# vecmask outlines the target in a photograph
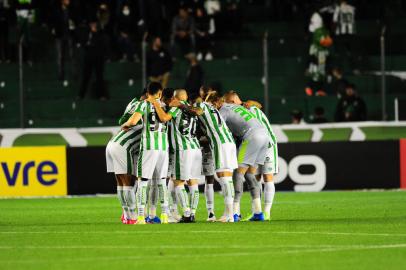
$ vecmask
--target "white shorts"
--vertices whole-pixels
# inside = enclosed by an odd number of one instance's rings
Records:
[[[211,148],[202,148],[202,159],[203,157],[202,166],[202,175],[207,176],[211,176],[215,174],[214,163],[212,152],[210,149]]]
[[[106,158],[107,172],[112,172],[117,175],[119,174],[136,175],[135,169],[136,167],[133,156],[127,149],[116,142],[111,141],[107,144],[106,151]]]
[[[225,144],[221,144],[220,149],[212,149],[212,155],[214,159],[214,167],[216,172],[230,171],[230,172],[234,171],[234,169],[238,168],[237,154],[236,145],[233,143],[223,143]]]
[[[258,169],[258,174],[276,174],[279,172],[278,159],[278,148],[276,143],[272,147],[268,148],[265,159],[264,165],[260,165]]]
[[[259,131],[257,132],[253,132],[245,137],[240,146],[238,150],[238,163],[241,167],[241,165],[250,166],[263,165],[266,157],[269,146],[269,140],[267,134],[264,132]]]
[[[202,153],[200,149],[190,149],[188,150],[180,150],[175,152],[173,165],[172,170],[172,174],[175,179],[180,180],[201,179],[202,163]]]
[[[168,173],[168,168],[169,158],[168,151],[158,150],[145,150],[141,149],[140,154],[138,159],[137,174],[138,177],[146,179],[159,179],[166,178]]]

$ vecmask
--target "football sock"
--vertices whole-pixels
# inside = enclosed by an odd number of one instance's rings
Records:
[[[170,212],[177,215],[178,213],[177,200],[176,193],[175,189],[174,182],[170,180],[168,184],[168,193],[170,194],[169,199]]]
[[[255,198],[257,199],[253,199],[253,207],[254,205],[253,212],[254,214],[258,214],[262,212],[261,201],[261,199],[259,198]]]
[[[127,206],[129,211],[129,215],[130,219],[136,219],[135,211],[136,205],[136,200],[134,191],[133,186],[123,186],[123,191],[124,197],[127,203]]]
[[[186,191],[184,185],[180,185],[175,187],[177,198],[183,210],[183,214],[185,217],[189,217],[191,213],[189,212],[191,212],[189,204],[189,199]]]
[[[260,198],[260,186],[258,182],[255,177],[255,175],[250,173],[246,173],[245,176],[246,182],[247,180],[247,185],[251,195],[251,198],[254,199]]]
[[[235,171],[233,175],[233,180],[235,192],[234,203],[234,211],[233,213],[240,215],[240,201],[243,194],[243,185],[245,180],[244,175],[236,171]]]
[[[205,190],[206,206],[208,214],[209,215],[210,213],[214,213],[214,191],[213,184],[207,184],[206,182],[205,186]]]
[[[126,219],[131,219],[129,209],[127,205],[126,199],[125,198],[123,190],[123,186],[117,186],[117,196],[119,200],[123,210],[124,215]]]
[[[275,192],[275,187],[274,182],[265,182],[264,193],[264,212],[270,214],[274,198]]]
[[[157,180],[155,179],[151,179],[153,180],[150,180],[148,195],[148,199],[149,209],[148,214],[150,218],[154,218],[156,215],[156,210],[158,198],[158,191]]]
[[[194,215],[195,215],[197,208],[199,200],[199,189],[197,184],[191,186],[189,186],[190,200],[191,214]]]
[[[139,183],[137,192],[136,196],[137,200],[138,213],[138,217],[144,217],[145,213],[145,207],[147,200],[147,192],[146,194],[147,189],[148,181],[144,180],[141,180]]]
[[[225,215],[229,217],[230,218],[232,218],[234,213],[233,212],[234,189],[233,181],[231,176],[227,177],[220,177],[220,181],[223,182],[224,204],[225,202]]]
[[[166,183],[166,179],[164,178],[158,180],[158,192],[160,200],[161,205],[161,209],[162,213],[169,214],[168,199],[168,195]]]

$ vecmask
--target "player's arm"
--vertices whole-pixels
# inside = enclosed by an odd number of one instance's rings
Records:
[[[169,106],[174,107],[176,107],[189,114],[193,116],[200,116],[202,113],[203,115],[203,111],[200,107],[196,107],[192,106],[182,103],[178,100],[174,99],[169,105]]]
[[[139,122],[142,116],[142,114],[138,112],[135,112],[125,123],[121,125],[122,130],[127,131],[134,126]]]
[[[248,110],[249,109],[253,106],[258,107],[256,108],[262,109],[262,104],[259,103],[259,102],[252,100],[246,100],[248,101],[244,102],[244,108],[245,106]]]
[[[172,115],[165,112],[161,106],[160,105],[158,101],[154,100],[153,101],[147,100],[152,103],[155,108],[155,110],[157,114],[160,121],[164,123],[170,121],[172,119]]]

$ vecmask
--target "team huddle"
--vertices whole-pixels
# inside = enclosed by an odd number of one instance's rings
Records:
[[[109,141],[106,150],[107,171],[115,174],[117,185],[117,195],[123,210],[121,221],[125,224],[170,223],[195,223],[199,199],[198,179],[205,175],[205,187],[204,191],[208,216],[206,221],[215,222],[241,222],[240,202],[245,181],[251,196],[252,214],[243,220],[258,221],[270,220],[271,210],[275,192],[273,177],[278,171],[278,160],[277,141],[268,119],[261,109],[261,105],[254,101],[242,102],[237,93],[231,90],[223,96],[211,89],[202,86],[198,94],[190,93],[183,89],[174,90],[170,88],[163,89],[159,83],[151,82],[146,88],[140,99],[134,98],[128,105],[119,121],[122,130]],[[224,198],[224,212],[220,218],[216,218],[214,208],[214,184],[215,180],[221,185],[221,193]],[[161,216],[157,217],[158,200],[161,207]],[[260,199],[264,197],[264,210]],[[262,190],[262,180],[265,186]]]

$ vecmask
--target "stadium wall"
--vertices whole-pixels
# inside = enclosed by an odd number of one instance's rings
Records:
[[[406,140],[387,141],[341,142],[301,143],[287,143],[279,144],[279,162],[280,172],[275,178],[277,190],[282,191],[295,191],[300,192],[330,190],[379,189],[406,188]],[[105,160],[105,147],[14,147],[12,148],[0,148],[0,197],[33,196],[52,196],[98,194],[111,194],[116,192],[114,176],[106,173]]]

